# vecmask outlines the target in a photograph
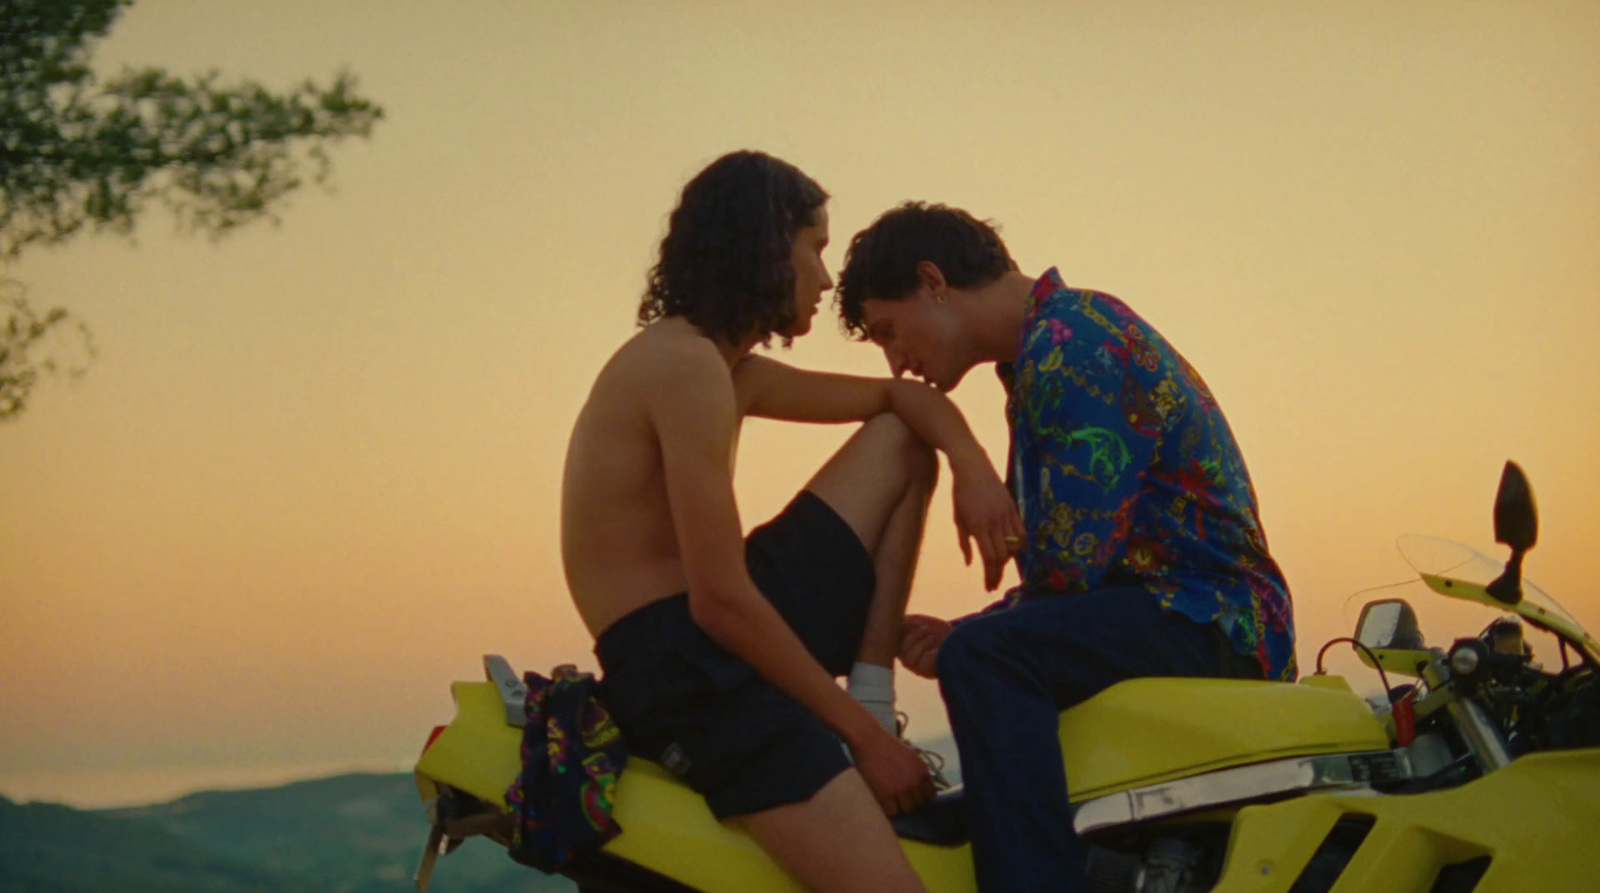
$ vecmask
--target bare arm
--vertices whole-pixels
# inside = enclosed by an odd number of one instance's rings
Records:
[[[893,412],[928,445],[946,454],[954,483],[955,520],[960,546],[969,563],[971,559],[970,538],[976,537],[985,568],[985,586],[992,590],[998,585],[1005,565],[1023,541],[1025,531],[1019,511],[958,408],[943,394],[928,385],[909,380],[865,377],[801,370],[762,356],[749,356],[735,368],[734,379],[740,412],[753,416],[803,422],[836,422],[863,421],[884,412]]]
[[[914,807],[932,794],[931,783],[918,757],[893,738],[823,669],[748,577],[730,464],[737,420],[734,388],[718,355],[687,350],[651,381],[650,413],[661,447],[668,499],[689,590],[690,615],[712,639],[753,667],[772,684],[808,708],[847,742],[867,783],[890,814]]]
[[[734,372],[734,384],[741,414],[790,421],[828,423],[863,421],[888,411],[897,415],[929,445],[949,456],[952,462],[987,461],[987,457],[959,411],[947,397],[925,384],[909,380],[848,375],[799,369],[766,357],[750,355],[741,360]]]

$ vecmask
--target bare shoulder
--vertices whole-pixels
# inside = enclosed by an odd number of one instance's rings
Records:
[[[741,417],[748,414],[751,407],[757,403],[759,398],[772,384],[775,378],[780,378],[789,367],[771,358],[754,354],[750,354],[740,359],[733,367],[731,377],[739,413]]]
[[[671,414],[676,407],[731,404],[733,397],[733,380],[726,361],[711,341],[690,328],[658,323],[636,335],[619,353],[620,371],[648,397],[652,415]]]
[[[741,393],[751,389],[759,388],[777,376],[781,376],[785,373],[794,371],[792,367],[770,357],[752,353],[741,358],[733,367],[732,378],[735,386]]]
[[[713,342],[686,324],[674,325],[679,320],[668,320],[656,323],[638,333],[629,345],[641,361],[660,365],[663,371],[686,371],[719,369],[727,376],[727,367]]]

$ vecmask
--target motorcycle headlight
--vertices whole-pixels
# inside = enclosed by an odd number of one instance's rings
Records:
[[[1485,663],[1485,646],[1476,639],[1460,640],[1452,646],[1448,656],[1448,662],[1453,674],[1459,677],[1469,677],[1476,673]]]

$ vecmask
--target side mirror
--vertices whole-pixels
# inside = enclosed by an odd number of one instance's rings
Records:
[[[1526,552],[1537,543],[1538,525],[1536,505],[1527,477],[1520,467],[1513,462],[1508,461],[1504,468],[1494,507],[1494,528],[1496,542],[1508,545],[1516,552]]]
[[[1354,638],[1366,648],[1357,650],[1363,664],[1381,668],[1385,671],[1416,677],[1421,675],[1421,668],[1432,657],[1419,628],[1415,613],[1407,602],[1397,599],[1371,602],[1364,606]]]
[[[1414,611],[1405,600],[1392,599],[1370,602],[1365,605],[1359,619],[1354,639],[1371,650],[1389,649],[1420,650],[1427,648]]]
[[[1494,507],[1494,524],[1496,541],[1511,547],[1511,554],[1503,574],[1485,588],[1489,594],[1506,605],[1517,605],[1522,599],[1521,571],[1524,554],[1536,544],[1538,532],[1537,510],[1530,485],[1524,472],[1513,462],[1508,461],[1504,468]]]

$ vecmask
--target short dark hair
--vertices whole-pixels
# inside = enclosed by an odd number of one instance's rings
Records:
[[[794,166],[758,151],[740,151],[721,156],[692,179],[684,188],[659,249],[659,260],[649,272],[637,318],[640,326],[663,317],[682,316],[709,337],[735,342],[754,333],[766,344],[774,333],[784,333],[794,322],[794,272],[791,262],[792,241],[799,230],[814,223],[817,211],[830,197],[817,183]]]
[[[937,265],[951,287],[964,288],[987,284],[1018,268],[991,222],[979,220],[964,210],[939,204],[909,201],[889,210],[851,239],[833,299],[845,331],[855,338],[866,339],[862,305],[869,299],[897,301],[907,298],[918,286],[917,263],[927,260]]]

